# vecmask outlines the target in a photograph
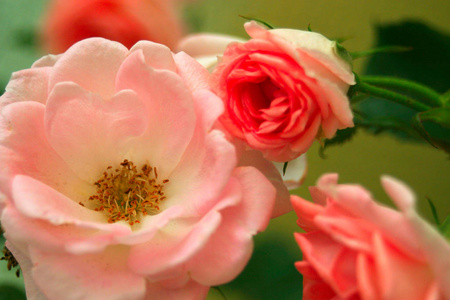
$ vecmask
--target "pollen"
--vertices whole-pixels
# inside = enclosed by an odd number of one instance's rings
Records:
[[[140,218],[147,215],[154,215],[160,213],[160,205],[166,198],[164,191],[165,184],[169,183],[169,179],[158,180],[158,175],[156,167],[152,168],[149,164],[145,164],[139,169],[130,161],[126,159],[116,168],[109,166],[100,178],[94,184],[97,188],[97,193],[89,197],[89,201],[95,201],[96,206],[93,210],[103,212],[109,217],[108,222],[113,223],[123,220],[133,225],[140,222]]]

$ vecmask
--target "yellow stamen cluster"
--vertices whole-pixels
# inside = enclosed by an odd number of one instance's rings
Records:
[[[166,197],[163,190],[165,184],[169,182],[168,178],[159,182],[157,170],[145,163],[139,172],[132,162],[125,159],[120,165],[120,167],[112,171],[112,166],[109,166],[101,178],[94,183],[97,188],[97,193],[88,199],[92,201],[97,201],[99,205],[95,210],[98,211],[103,211],[107,213],[109,217],[108,222],[112,223],[123,220],[127,221],[131,226],[136,223],[140,223],[139,218],[146,215],[154,215],[160,212],[160,204]]]

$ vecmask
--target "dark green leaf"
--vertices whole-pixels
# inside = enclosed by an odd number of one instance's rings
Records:
[[[392,53],[373,56],[367,65],[366,73],[371,74],[388,75],[413,80],[426,85],[442,93],[449,89],[450,75],[450,34],[435,30],[425,24],[413,21],[403,22],[403,23],[388,25],[381,25],[376,28],[378,39],[376,47],[397,45],[414,49],[404,53]]]
[[[375,47],[381,47],[395,45],[412,48],[414,50],[402,53],[383,53],[370,57],[364,74],[392,76],[412,80],[430,87],[440,93],[444,92],[449,89],[450,76],[450,36],[443,32],[439,32],[421,23],[410,21],[391,25],[381,25],[376,28],[378,41]],[[413,123],[417,129],[417,125],[410,121],[418,114],[415,110],[381,99],[369,98],[358,103],[353,107],[369,121],[364,122],[365,127],[374,132],[386,131],[401,139],[420,142],[424,142],[423,134],[419,134],[412,128]],[[428,121],[422,125],[430,137],[443,136],[442,129]],[[380,129],[380,119],[390,120],[394,126],[384,126]],[[400,91],[410,98],[416,96]],[[441,138],[437,143],[442,143]]]

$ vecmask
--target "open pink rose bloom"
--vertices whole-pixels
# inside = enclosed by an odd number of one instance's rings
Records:
[[[296,267],[304,277],[304,299],[328,299],[413,300],[450,299],[450,245],[437,231],[416,214],[415,207],[415,197],[408,187],[393,178],[387,177],[382,178],[383,187],[401,212],[380,205],[373,201],[370,193],[359,185],[337,185],[337,175],[329,174],[320,178],[316,187],[310,188],[313,203],[292,195],[292,203],[299,218],[297,223],[306,233],[296,233],[296,239],[303,253],[303,261],[296,263]]]
[[[1,203],[1,223],[7,240],[6,245],[19,262],[24,275],[28,299],[196,299],[205,297],[209,287],[230,281],[242,271],[252,252],[252,236],[266,227],[272,215],[278,215],[290,210],[289,195],[275,167],[260,155],[250,155],[245,151],[238,151],[213,124],[224,109],[222,101],[207,89],[208,72],[192,58],[183,53],[173,54],[167,47],[149,42],[140,42],[129,50],[121,44],[98,38],[78,42],[61,56],[48,56],[39,60],[29,69],[14,73],[1,100],[0,163],[2,167],[0,187],[4,196]]]
[[[209,64],[208,55],[217,55],[222,47],[226,49],[210,79],[213,89],[225,103],[225,114],[220,118],[223,124],[231,134],[245,141],[252,148],[261,151],[267,159],[282,162],[293,160],[307,151],[315,139],[332,138],[337,130],[353,126],[352,114],[346,93],[351,85],[355,83],[351,65],[339,55],[336,43],[317,33],[290,29],[267,29],[253,21],[245,24],[245,28],[251,39],[246,42],[231,42],[231,37],[212,35],[196,35],[179,43],[179,48]]]

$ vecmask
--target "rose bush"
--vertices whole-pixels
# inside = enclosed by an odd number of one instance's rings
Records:
[[[381,178],[384,188],[401,212],[380,205],[373,201],[370,193],[360,186],[337,184],[337,174],[328,174],[319,179],[317,186],[310,189],[313,203],[292,195],[293,206],[299,218],[298,224],[306,233],[296,233],[296,239],[303,253],[303,261],[295,263],[298,271],[303,274],[304,299],[410,299],[450,299],[450,245],[438,232],[417,215],[414,208],[415,202],[413,193],[402,183],[390,177]]]
[[[252,20],[244,25],[251,39],[244,43],[237,42],[228,44],[231,38],[211,35],[197,35],[181,42],[178,47],[191,55],[202,58],[209,67],[211,62],[205,59],[208,54],[217,54],[224,45],[228,45],[212,75],[211,82],[213,89],[225,103],[225,113],[221,120],[225,127],[235,136],[246,141],[250,147],[262,151],[267,159],[282,162],[294,159],[307,151],[315,138],[332,138],[337,130],[353,126],[352,115],[346,93],[350,85],[355,83],[350,64],[338,55],[336,43],[317,33],[290,29],[276,29],[268,30]]]
[[[41,40],[46,52],[55,53],[62,53],[75,43],[83,39],[93,37],[101,37],[120,42],[129,48],[141,40],[148,40],[164,44],[172,48],[181,36],[183,31],[181,20],[176,13],[175,0],[53,0],[50,4],[42,26]]]
[[[165,46],[149,42],[139,42],[129,50],[118,43],[94,37],[77,43],[61,56],[45,56],[28,69],[14,73],[0,101],[1,110],[0,127],[0,189],[5,196],[0,205],[1,223],[7,240],[6,245],[20,263],[29,299],[196,299],[205,297],[209,287],[230,281],[243,269],[252,251],[252,236],[265,228],[271,216],[290,210],[289,196],[275,167],[261,156],[238,150],[213,125],[223,110],[223,103],[208,88],[206,70],[185,53],[174,54]]]

